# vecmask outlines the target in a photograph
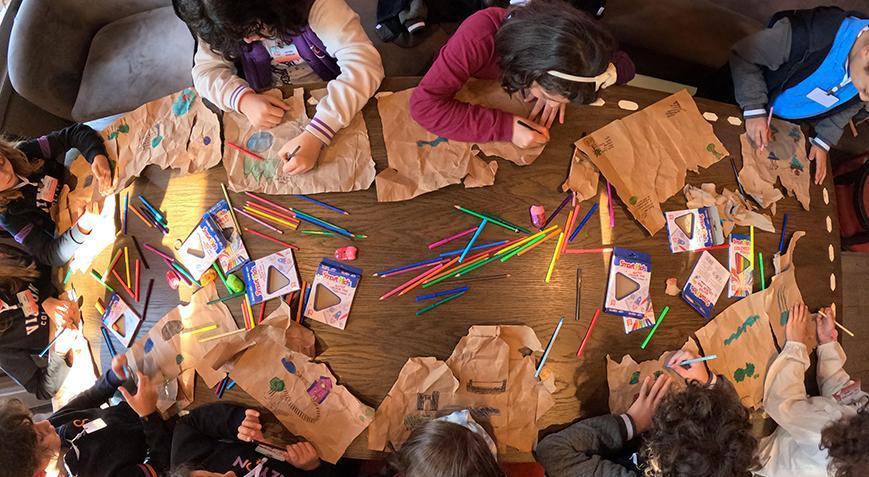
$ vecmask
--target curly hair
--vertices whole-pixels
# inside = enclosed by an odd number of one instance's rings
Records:
[[[31,477],[38,469],[44,450],[40,448],[36,432],[33,426],[32,416],[28,408],[20,401],[16,399],[11,399],[0,404],[0,443],[0,468],[4,469],[4,476],[11,477]]]
[[[855,477],[869,475],[869,409],[865,408],[855,416],[843,418],[833,423],[822,431],[821,440],[821,448],[828,450],[830,461],[828,468],[830,475],[837,477]]]
[[[230,61],[240,58],[246,45],[244,38],[251,36],[275,37],[298,34],[307,24],[312,0],[173,0],[173,5],[176,15],[189,26],[193,34],[208,44],[212,50]]]
[[[752,433],[748,410],[741,403],[733,387],[726,380],[720,380],[717,385],[710,387],[691,381],[684,391],[670,394],[663,399],[654,416],[651,429],[646,437],[645,454],[649,466],[646,470],[646,477],[667,477],[734,477],[751,475],[750,469],[757,467],[757,440]]]
[[[552,70],[579,76],[593,77],[605,71],[616,50],[616,42],[612,36],[589,16],[561,0],[532,0],[525,5],[514,8],[502,24],[495,36],[495,46],[499,59],[502,85],[509,94],[529,88],[535,81],[548,92],[559,94],[573,102],[583,104],[593,102],[598,97],[593,83],[582,83],[563,80],[547,73]]]
[[[505,477],[483,438],[463,426],[453,423],[441,421],[430,421],[415,428],[400,450],[389,457],[389,464],[403,477]]]
[[[13,171],[18,175],[27,178],[31,176],[42,169],[44,161],[40,159],[35,159],[31,161],[23,152],[18,149],[19,143],[8,138],[4,137],[0,137],[0,161],[4,160],[9,162],[12,166]],[[9,190],[0,192],[0,212],[5,212],[6,206],[11,202],[23,196],[21,191],[16,189]]]

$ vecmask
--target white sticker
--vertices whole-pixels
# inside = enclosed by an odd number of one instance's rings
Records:
[[[84,431],[88,434],[95,432],[107,427],[107,424],[100,418],[84,423],[82,427],[83,427]]]
[[[20,306],[25,316],[35,316],[39,314],[39,307],[35,298],[32,292],[28,289],[18,293],[17,296]]]
[[[826,219],[826,225],[827,231],[828,233],[832,233],[832,221],[830,216],[827,216]]]
[[[707,120],[711,122],[716,122],[718,119],[718,115],[712,112],[703,112],[703,117]]]
[[[830,277],[830,287],[831,291],[835,291],[836,287],[836,279],[835,274],[831,274]]]
[[[828,248],[829,258],[830,261],[833,262],[835,257],[834,248],[832,244],[830,244]]]
[[[635,102],[627,100],[621,100],[618,102],[618,106],[622,109],[631,111],[635,111],[639,109],[639,105]]]
[[[828,108],[834,105],[838,102],[838,98],[834,96],[828,94],[824,91],[817,87],[811,91],[806,97],[811,100],[827,108]]]
[[[606,102],[603,98],[598,98],[593,102],[588,104],[591,106],[595,106],[598,107],[603,106],[607,103]]]
[[[824,200],[825,205],[829,205],[829,196],[827,188],[826,187],[822,189],[823,200]]]
[[[741,126],[742,124],[742,119],[739,118],[734,116],[730,116],[726,119],[728,123],[734,126]]]

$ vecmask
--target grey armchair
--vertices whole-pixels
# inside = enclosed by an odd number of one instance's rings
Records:
[[[18,94],[50,113],[69,120],[84,121],[132,110],[147,102],[179,90],[192,84],[191,70],[194,50],[194,39],[184,23],[176,17],[169,0],[23,0],[13,25],[8,54],[8,70],[12,85]]]

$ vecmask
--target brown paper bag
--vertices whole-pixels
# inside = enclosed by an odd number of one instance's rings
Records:
[[[716,185],[712,183],[704,183],[699,188],[689,184],[685,185],[683,192],[687,201],[687,208],[716,207],[723,224],[724,235],[729,236],[735,225],[748,226],[754,226],[763,231],[774,233],[775,228],[770,217],[753,211],[753,206],[748,200],[737,193],[724,187],[720,195],[716,191]]]
[[[633,216],[653,235],[666,225],[660,204],[683,188],[687,170],[697,172],[699,167],[708,167],[729,154],[713,132],[712,126],[702,117],[693,99],[687,91],[683,90],[622,119],[613,122],[576,142],[576,147],[591,159],[612,185]]]
[[[656,379],[659,375],[667,373],[674,379],[670,387],[670,392],[676,392],[685,387],[684,380],[671,369],[664,367],[673,351],[664,352],[657,360],[649,360],[638,363],[629,355],[623,356],[620,362],[616,362],[608,355],[606,356],[607,364],[607,378],[609,390],[609,406],[611,414],[616,415],[625,413],[636,399],[641,389],[643,382],[647,376]],[[683,349],[691,349],[687,344]]]
[[[568,178],[562,186],[563,192],[574,191],[577,195],[577,199],[582,201],[590,199],[596,196],[599,182],[599,174],[593,163],[590,161],[586,155],[577,149],[575,149],[571,161],[571,165]]]
[[[252,191],[270,194],[309,194],[329,192],[347,192],[367,189],[374,179],[375,171],[367,130],[362,114],[358,113],[347,127],[337,132],[329,146],[322,149],[316,166],[306,173],[295,175],[284,174],[281,169],[286,162],[278,156],[279,151],[288,141],[302,133],[309,120],[306,114],[302,88],[295,88],[292,96],[283,100],[291,108],[284,113],[284,121],[273,129],[260,129],[251,125],[243,114],[231,111],[224,115],[226,141],[236,144],[264,158],[260,160],[229,146],[224,148],[224,161],[230,189],[237,192]],[[311,91],[312,98],[319,99],[325,95],[325,90]],[[275,89],[265,93],[281,98],[281,92]]]
[[[776,254],[773,259],[776,271],[766,291],[765,304],[777,343],[780,348],[784,346],[786,339],[785,327],[789,318],[789,312],[794,305],[804,303],[802,296],[796,282],[795,269],[793,261],[793,254],[798,240],[805,235],[805,231],[795,231],[790,240],[787,249],[783,255]],[[807,334],[807,346],[810,351],[817,346],[817,336],[812,325],[813,330]]]
[[[771,140],[765,149],[761,150],[750,141],[746,133],[740,134],[743,162],[743,166],[739,173],[739,179],[747,194],[751,195],[763,208],[767,208],[783,197],[781,191],[774,187],[777,180],[781,181],[789,196],[795,196],[805,210],[809,210],[810,198],[809,190],[810,184],[810,169],[806,151],[806,140],[799,126],[774,117],[770,127]]]

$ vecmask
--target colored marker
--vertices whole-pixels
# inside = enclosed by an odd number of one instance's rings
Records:
[[[453,294],[466,291],[470,288],[466,286],[456,288],[452,289],[429,294],[421,295],[415,297],[415,301],[421,301],[429,299]]]
[[[788,219],[788,215],[786,212],[783,216],[783,221],[782,225],[781,236],[778,251],[780,255],[783,250],[785,242],[786,235],[786,231]]]
[[[294,194],[294,197],[296,197],[318,205],[338,213],[345,215],[349,215],[349,213],[342,209],[338,208],[326,203],[302,194]]]
[[[563,325],[564,321],[564,317],[561,317],[557,325],[555,330],[551,336],[536,370],[534,377],[539,379],[539,376],[545,363],[547,360],[555,341]]]
[[[663,321],[665,317],[669,310],[669,306],[665,306],[658,318],[658,319],[654,326],[649,333],[641,345],[641,349],[645,349],[645,348],[653,335]]]
[[[416,311],[414,315],[419,316],[440,306],[448,302],[458,298],[464,295],[467,291],[463,291],[445,298]]]
[[[584,227],[598,207],[598,203],[596,201],[591,207],[583,218],[573,231],[570,236],[568,242],[570,242],[576,237],[580,230]]]

